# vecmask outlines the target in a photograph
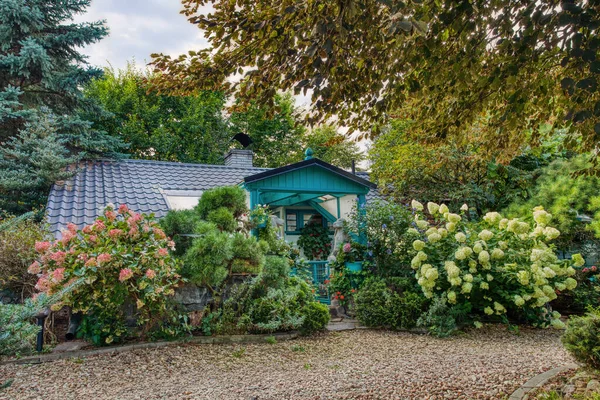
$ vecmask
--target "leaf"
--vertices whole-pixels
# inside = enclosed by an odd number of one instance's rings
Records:
[[[410,21],[406,20],[401,20],[403,21],[398,21],[396,24],[397,27],[408,33],[409,32],[411,32],[413,28],[413,24]]]

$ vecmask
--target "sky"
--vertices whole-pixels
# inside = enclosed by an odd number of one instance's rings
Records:
[[[93,0],[87,13],[77,16],[76,22],[105,20],[110,31],[109,36],[99,42],[81,49],[83,53],[89,56],[89,60],[91,64],[104,67],[110,65],[116,68],[123,68],[128,61],[135,59],[137,66],[142,66],[151,60],[150,53],[165,53],[175,56],[188,51],[208,46],[208,42],[204,37],[202,31],[187,21],[186,17],[178,12],[182,9],[180,0]]]

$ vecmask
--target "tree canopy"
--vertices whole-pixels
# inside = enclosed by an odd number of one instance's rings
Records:
[[[600,134],[600,100],[597,81],[600,70],[599,50],[600,0],[584,0],[525,2],[517,0],[425,1],[351,0],[341,2],[253,1],[183,0],[183,13],[206,34],[212,47],[175,58],[154,54],[154,67],[162,73],[155,84],[162,90],[177,93],[188,93],[207,88],[236,94],[242,99],[270,103],[276,90],[311,91],[312,106],[317,111],[307,116],[310,122],[322,122],[335,115],[345,125],[375,134],[391,116],[415,121],[414,130],[428,140],[468,134],[471,125],[483,124],[487,145],[504,150],[508,157],[514,155],[524,140],[520,133],[531,129],[531,140],[538,141],[540,122],[568,127],[570,134],[567,144],[593,149]],[[209,14],[200,11],[206,4],[214,8]],[[241,75],[241,80],[229,79]]]
[[[103,76],[90,82],[84,89],[85,97],[102,105],[107,112],[86,115],[96,126],[129,145],[126,152],[134,158],[185,162],[220,163],[229,144],[230,134],[227,121],[222,112],[225,102],[224,96],[216,92],[202,92],[189,96],[172,96],[159,94],[151,89],[147,82],[147,74],[137,68],[134,63],[129,63],[124,70],[105,69]]]
[[[43,205],[50,186],[58,177],[64,177],[63,167],[84,157],[109,156],[116,155],[123,146],[119,141],[94,128],[90,122],[80,116],[85,109],[90,113],[102,112],[97,105],[85,99],[80,88],[94,78],[100,75],[101,71],[88,65],[85,56],[79,52],[79,48],[97,42],[107,35],[108,30],[103,21],[79,23],[71,22],[74,16],[85,12],[91,0],[65,0],[58,2],[38,0],[3,0],[0,8],[0,207],[13,211],[21,211]]]

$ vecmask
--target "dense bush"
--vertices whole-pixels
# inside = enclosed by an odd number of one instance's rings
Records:
[[[289,262],[286,258],[277,256],[268,256],[263,270],[258,276],[248,283],[237,286],[218,314],[217,318],[211,317],[214,321],[215,326],[212,331],[219,333],[242,333],[246,332],[265,333],[298,329],[307,334],[323,329],[329,321],[329,309],[315,301],[314,289],[304,281],[296,277],[289,277]]]
[[[23,299],[31,296],[35,291],[34,286],[37,279],[26,271],[28,267],[37,257],[34,246],[36,241],[41,241],[48,234],[43,225],[37,223],[30,218],[19,218],[9,217],[4,219],[0,219],[0,289],[7,289],[19,296]]]
[[[208,219],[210,213],[223,207],[227,209],[233,214],[233,218],[237,219],[247,212],[246,197],[246,192],[240,186],[225,186],[208,190],[203,193],[198,204],[194,209],[202,219]]]
[[[566,331],[562,337],[562,341],[565,347],[575,359],[586,364],[595,369],[600,369],[600,309],[596,308],[590,308],[588,313],[584,316],[578,317],[571,317],[568,322]]]
[[[416,240],[413,245],[417,253],[411,262],[420,286],[427,297],[442,296],[451,304],[468,304],[475,312],[505,319],[508,312],[534,324],[544,326],[550,323],[557,328],[564,325],[556,316],[546,312],[545,304],[557,298],[556,291],[572,290],[578,284],[572,276],[577,272],[570,264],[581,266],[585,262],[580,255],[574,255],[572,262],[558,259],[550,242],[558,237],[561,232],[548,225],[553,217],[539,206],[533,210],[533,224],[516,219],[509,220],[494,212],[486,214],[480,224],[465,223],[464,216],[450,213],[446,206],[428,202],[427,208],[435,222],[435,227],[422,218],[423,205],[413,200],[413,206],[416,212],[415,221],[423,240]],[[461,211],[466,213],[466,205]]]
[[[548,166],[544,168],[541,175],[537,180],[529,199],[514,202],[506,209],[505,213],[509,218],[525,215],[534,207],[541,206],[553,215],[553,220],[556,228],[560,230],[561,235],[557,240],[557,245],[562,249],[577,247],[584,241],[592,238],[595,230],[596,235],[600,235],[600,220],[600,213],[595,218],[595,214],[600,208],[600,195],[598,191],[600,184],[600,179],[597,175],[581,174],[575,177],[574,174],[590,167],[589,156],[584,155],[570,159],[560,159],[553,162]],[[577,218],[585,216],[594,218],[591,224],[587,225]]]
[[[390,284],[379,278],[369,278],[355,296],[356,317],[366,326],[371,327],[384,327],[392,329],[409,329],[414,327],[424,310],[428,300],[421,294],[414,291],[412,284],[407,280],[405,285],[397,281]]]
[[[67,294],[57,306],[66,305],[85,314],[80,333],[97,344],[107,344],[123,340],[128,332],[123,303],[134,303],[136,324],[142,328],[141,334],[145,334],[152,330],[162,331],[167,335],[175,332],[176,327],[164,323],[166,318],[174,318],[168,299],[174,293],[174,289],[181,281],[178,271],[179,266],[167,249],[174,249],[174,244],[157,225],[153,217],[132,212],[124,204],[116,211],[112,205],[107,205],[102,216],[79,232],[74,224],[69,224],[68,229],[63,231],[61,239],[54,242],[38,242],[35,246],[40,258],[29,267],[30,272],[39,276],[35,289],[50,294],[55,293],[76,279],[83,278],[85,283]]]
[[[458,330],[463,325],[469,321],[469,314],[471,311],[471,304],[467,302],[460,304],[448,305],[446,298],[439,296],[435,296],[432,300],[430,305],[427,311],[421,315],[417,322],[418,327],[427,328],[429,332],[438,337],[445,337],[449,336]],[[478,321],[474,325],[481,326]]]
[[[410,267],[410,261],[415,252],[412,247],[412,242],[416,237],[410,230],[412,216],[407,208],[399,204],[377,201],[365,205],[358,205],[353,211],[348,222],[347,229],[351,236],[358,238],[362,232],[366,235],[367,253],[367,259],[371,260],[376,269],[376,274],[382,276],[413,276]]]
[[[313,301],[305,305],[301,310],[301,315],[305,318],[300,328],[301,334],[308,335],[318,331],[324,329],[330,319],[330,313],[329,308],[325,305],[315,301]]]

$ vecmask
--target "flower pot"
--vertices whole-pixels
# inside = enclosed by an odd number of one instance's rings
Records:
[[[345,266],[349,271],[354,272],[358,272],[362,271],[362,267],[363,263],[362,261],[358,261],[354,262],[345,262]]]

